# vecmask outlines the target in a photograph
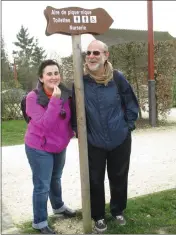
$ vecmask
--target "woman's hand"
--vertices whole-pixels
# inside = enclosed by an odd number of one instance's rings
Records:
[[[61,97],[61,91],[59,87],[58,86],[54,86],[54,90],[52,94],[52,96],[59,98]]]

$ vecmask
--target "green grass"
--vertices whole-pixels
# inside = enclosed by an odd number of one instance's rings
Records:
[[[107,234],[169,234],[176,234],[176,189],[172,190],[168,190],[144,196],[131,199],[128,200],[128,205],[125,214],[127,221],[127,225],[121,227],[117,225],[115,220],[111,216],[109,212],[109,205],[106,206],[106,219],[108,227]],[[61,234],[78,234],[82,233],[82,220],[79,212],[77,217],[70,220],[66,219],[61,219],[50,217],[49,222],[50,226],[54,228],[57,233]],[[33,234],[37,231],[31,228],[31,221],[27,222],[17,226],[21,234]]]
[[[129,200],[128,205],[126,212],[126,217],[129,224],[125,227],[117,227],[116,223],[112,219],[109,213],[107,219],[109,222],[109,226],[108,233],[112,234],[117,233],[126,234],[130,233],[135,234],[140,233],[149,234],[159,234],[161,231],[165,233],[176,233],[176,190],[169,190],[165,191]]]
[[[24,136],[26,129],[27,126],[25,121],[23,120],[10,120],[8,121],[2,121],[2,127],[1,125],[2,133],[2,137],[1,135],[2,142],[2,146],[16,145],[20,144],[24,144]]]
[[[2,146],[6,146],[22,144],[24,143],[24,136],[26,129],[27,125],[25,121],[23,120],[12,120],[8,121],[2,121],[2,138],[1,136],[2,142]],[[136,124],[136,130],[145,129],[150,129],[151,127],[148,119],[143,119],[141,120],[139,119]],[[157,125],[157,127],[163,127],[165,128],[175,126],[176,123],[174,122],[169,122],[159,121]]]

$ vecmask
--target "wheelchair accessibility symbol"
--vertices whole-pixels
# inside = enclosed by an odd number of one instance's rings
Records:
[[[95,16],[90,16],[90,23],[97,23],[97,17]]]

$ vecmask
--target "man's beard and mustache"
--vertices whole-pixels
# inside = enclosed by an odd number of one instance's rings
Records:
[[[92,63],[91,65],[91,60],[88,60],[88,65],[87,63],[89,70],[93,71],[93,72],[98,70],[101,66],[103,66],[105,62],[104,59],[100,59],[102,60],[98,62],[95,62],[95,64]]]

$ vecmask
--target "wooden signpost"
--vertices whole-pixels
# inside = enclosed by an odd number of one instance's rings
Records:
[[[78,131],[79,151],[80,169],[81,185],[82,205],[83,223],[84,233],[86,234],[92,232],[92,228],[90,206],[90,195],[89,172],[88,163],[87,140],[87,135],[85,113],[84,97],[83,76],[83,66],[81,44],[81,34],[102,34],[106,32],[109,28],[113,22],[113,20],[105,10],[101,8],[91,9],[87,9],[76,7],[70,7],[66,8],[58,9],[48,6],[44,11],[44,14],[47,21],[47,25],[45,33],[47,37],[48,36],[57,33],[72,36],[73,63],[74,71],[74,80],[76,99],[76,107],[77,117]]]

